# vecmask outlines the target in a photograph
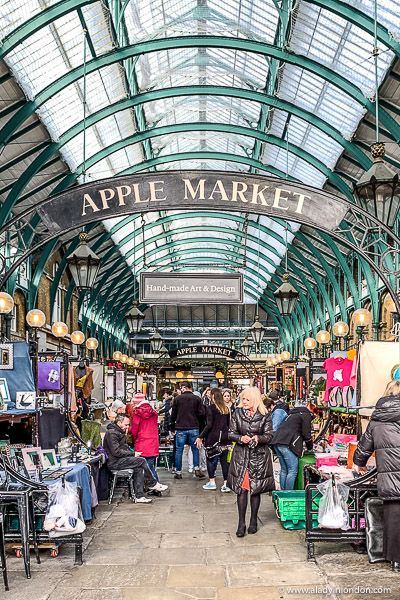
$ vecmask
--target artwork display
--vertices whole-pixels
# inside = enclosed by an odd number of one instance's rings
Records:
[[[0,343],[0,370],[13,370],[14,366],[13,345],[9,343]]]
[[[25,466],[28,472],[36,470],[36,466],[41,464],[41,447],[23,447],[22,450],[22,454]]]
[[[3,406],[5,402],[6,403],[10,402],[10,394],[8,384],[6,379],[1,377],[0,378],[0,402]]]
[[[55,451],[52,449],[45,449],[40,451],[41,464],[42,464],[43,469],[53,469],[58,467],[57,459],[56,458]]]
[[[20,391],[16,393],[16,409],[36,409],[36,393],[31,391]]]

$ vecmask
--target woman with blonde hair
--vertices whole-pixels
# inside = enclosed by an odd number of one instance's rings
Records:
[[[378,401],[366,430],[359,442],[353,458],[354,465],[360,474],[366,472],[366,463],[374,451],[376,456],[377,478],[377,486],[379,495],[383,500],[383,553],[386,560],[391,562],[393,571],[400,572],[400,435],[400,381],[393,380],[388,383],[383,396]]]
[[[268,445],[273,437],[272,421],[263,403],[261,393],[257,387],[248,387],[241,392],[239,406],[232,415],[229,431],[229,439],[236,443],[233,452],[227,481],[228,485],[237,495],[237,502],[239,521],[236,533],[237,537],[243,537],[246,532],[246,515],[249,493],[250,499],[251,514],[248,534],[256,534],[258,513],[262,493],[271,491],[275,488],[271,454]]]

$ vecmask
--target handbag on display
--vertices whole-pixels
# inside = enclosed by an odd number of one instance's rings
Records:
[[[38,362],[38,389],[41,391],[60,391],[61,387],[61,367],[60,362],[55,361],[51,362]]]

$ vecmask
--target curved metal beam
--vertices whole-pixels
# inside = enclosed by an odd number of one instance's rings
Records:
[[[303,68],[328,81],[357,101],[370,112],[374,113],[374,103],[366,97],[358,87],[344,77],[327,67],[310,58],[292,53],[270,44],[224,36],[183,36],[176,38],[172,37],[142,42],[129,46],[113,50],[87,62],[85,66],[81,65],[73,69],[39,92],[34,100],[28,101],[25,106],[18,110],[5,125],[0,133],[0,141],[6,143],[13,132],[44,103],[63,89],[83,77],[85,71],[88,74],[117,62],[149,53],[185,48],[197,48],[201,47],[214,48],[221,48],[255,53]],[[400,141],[400,126],[388,112],[380,108],[379,113],[379,120],[386,129],[393,134],[396,141]]]

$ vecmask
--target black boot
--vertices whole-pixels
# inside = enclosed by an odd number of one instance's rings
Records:
[[[240,524],[239,524],[236,532],[236,536],[240,538],[245,536],[246,530],[246,525]]]

